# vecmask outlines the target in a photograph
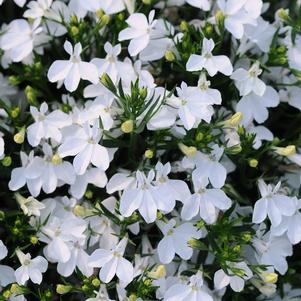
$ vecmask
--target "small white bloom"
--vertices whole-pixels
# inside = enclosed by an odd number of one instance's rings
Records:
[[[120,32],[118,37],[119,41],[131,40],[129,45],[128,50],[131,56],[135,56],[141,52],[149,43],[152,30],[156,23],[156,20],[154,20],[155,12],[153,9],[149,14],[148,19],[144,14],[140,13],[135,13],[130,15],[126,22],[130,27],[125,29]]]
[[[62,145],[58,149],[58,154],[63,158],[67,156],[74,156],[73,164],[75,171],[78,175],[83,175],[87,169],[90,163],[104,171],[109,167],[110,159],[108,149],[99,144],[98,144],[102,136],[102,131],[98,128],[96,124],[91,128],[87,123],[85,125],[73,134],[75,135],[67,136]]]
[[[73,92],[77,89],[80,79],[87,80],[95,84],[98,82],[98,73],[97,68],[94,64],[82,61],[80,55],[82,51],[82,47],[80,43],[77,43],[73,48],[72,44],[68,40],[64,44],[64,49],[70,56],[70,60],[58,60],[52,63],[48,71],[47,75],[50,82],[64,81],[64,85],[68,91]]]
[[[115,248],[111,250],[99,249],[95,250],[91,255],[89,261],[89,265],[93,267],[100,267],[101,269],[99,275],[100,280],[108,284],[116,274],[119,279],[124,282],[127,283],[131,282],[133,278],[133,272],[134,272],[132,264],[127,260],[123,257],[126,247],[128,240],[125,236],[118,244]]]
[[[176,226],[176,219],[171,219],[167,224],[161,221],[157,221],[157,224],[164,236],[162,240],[159,242],[157,251],[159,256],[160,261],[164,264],[170,263],[174,258],[177,253],[182,259],[187,260],[191,258],[193,253],[193,249],[188,245],[188,241],[193,238],[197,239],[202,237],[202,232],[197,230],[192,223],[186,223]]]
[[[231,207],[232,202],[221,189],[215,189],[217,188],[210,189],[206,188],[209,183],[208,178],[204,178],[200,177],[199,173],[194,171],[192,175],[192,179],[194,187],[195,192],[184,204],[181,214],[182,218],[186,220],[190,220],[198,214],[206,222],[210,224],[214,223],[218,216],[219,210],[225,211]]]
[[[0,46],[5,52],[8,57],[14,62],[19,62],[25,59],[31,55],[35,45],[37,44],[39,40],[38,35],[44,30],[40,26],[40,19],[36,19],[32,25],[25,20],[21,19],[16,19],[10,23],[7,29],[4,34],[0,36]]]
[[[35,107],[31,106],[30,109],[31,114],[33,117],[35,122],[27,128],[27,137],[28,141],[31,145],[35,147],[40,143],[41,139],[49,139],[49,138],[53,139],[57,142],[61,142],[62,135],[60,130],[64,127],[71,125],[72,121],[71,117],[59,110],[56,110],[46,115],[48,110],[48,106],[46,102],[41,103],[40,110]]]
[[[261,178],[258,182],[258,186],[261,196],[261,197],[256,203],[254,208],[253,217],[253,223],[259,223],[263,222],[266,218],[268,216],[273,226],[274,227],[278,226],[282,221],[282,216],[291,216],[295,213],[296,209],[296,205],[294,199],[279,193],[279,191],[281,185],[281,181],[274,187],[270,184],[267,185]]]
[[[30,216],[34,215],[35,216],[40,216],[40,210],[44,209],[45,207],[45,205],[37,200],[31,196],[27,198],[26,198],[22,196],[18,193],[15,194],[16,199],[19,204],[25,215]]]
[[[239,91],[241,96],[245,96],[252,92],[259,96],[263,96],[265,92],[266,88],[266,86],[264,82],[257,77],[262,73],[262,69],[258,68],[260,67],[259,62],[255,62],[248,71],[242,68],[236,69],[232,75],[231,74],[231,79],[235,80],[235,84]]]
[[[202,48],[202,55],[193,54],[190,56],[186,66],[187,71],[201,71],[202,69],[206,69],[210,76],[215,76],[219,71],[225,75],[229,76],[233,73],[233,68],[231,62],[227,56],[223,55],[213,56],[212,52],[215,46],[214,40],[210,39],[204,38]]]
[[[230,287],[236,292],[240,292],[244,289],[245,281],[250,279],[253,275],[252,271],[250,269],[245,262],[226,262],[229,267],[227,274],[221,269],[214,273],[214,283],[215,287],[219,290],[229,285],[230,283]],[[235,269],[240,271],[241,275],[237,275],[231,271],[231,268]]]
[[[175,284],[170,287],[166,292],[164,295],[164,301],[188,301],[186,300],[193,301],[213,301],[213,298],[207,293],[207,289],[203,282],[203,277],[201,272],[198,272],[198,273],[190,277],[189,282],[190,283],[184,284]]]
[[[4,259],[7,255],[8,253],[8,251],[6,247],[3,243],[1,239],[0,242],[0,260]]]
[[[196,7],[205,11],[209,11],[210,9],[211,4],[211,0],[186,0],[187,3],[192,6]]]
[[[42,283],[42,273],[46,272],[48,267],[48,263],[46,259],[45,258],[41,256],[37,256],[36,258],[32,259],[31,260],[31,256],[29,253],[25,254],[19,249],[17,249],[16,252],[18,258],[21,264],[21,268],[20,266],[15,272],[15,276],[18,284],[23,285],[25,285],[26,281],[30,279],[33,283],[38,284]]]

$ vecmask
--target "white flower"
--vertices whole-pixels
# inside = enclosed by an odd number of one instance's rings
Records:
[[[93,268],[88,265],[89,255],[86,253],[85,248],[85,240],[80,240],[76,241],[67,243],[69,245],[69,249],[71,254],[69,260],[65,262],[59,262],[57,266],[57,270],[59,274],[65,277],[69,277],[74,271],[77,267],[81,272],[81,273],[87,277],[90,277],[93,273]]]
[[[267,108],[273,107],[277,107],[279,103],[279,96],[275,89],[269,86],[266,86],[265,92],[262,97],[258,95],[253,92],[241,98],[236,107],[236,111],[243,113],[243,124],[246,125],[253,121],[253,119],[259,123],[263,123],[268,117],[269,113]]]
[[[86,62],[82,62],[80,55],[82,51],[82,47],[80,43],[76,43],[73,50],[72,44],[67,40],[64,44],[64,49],[70,56],[70,60],[58,60],[52,63],[48,71],[47,75],[50,82],[64,81],[64,85],[68,91],[73,92],[77,89],[80,79],[87,80],[95,84],[98,82],[98,74],[97,67],[93,64]]]
[[[206,69],[210,76],[215,76],[219,71],[225,75],[229,76],[233,73],[233,68],[231,62],[227,56],[223,55],[213,56],[212,52],[215,46],[214,40],[210,39],[204,38],[202,48],[202,55],[193,54],[190,56],[186,66],[187,71],[201,71],[202,69]]]
[[[0,242],[0,260],[4,259],[7,255],[8,253],[8,251],[6,247],[3,243],[1,239]]]
[[[279,191],[281,185],[281,181],[274,187],[270,184],[267,185],[261,178],[258,182],[258,186],[261,196],[261,197],[256,203],[254,208],[253,217],[253,223],[259,223],[263,222],[266,218],[268,216],[273,226],[274,227],[278,226],[282,221],[282,216],[291,216],[295,213],[296,209],[296,205],[294,199],[279,193]]]
[[[42,27],[39,27],[41,19],[36,19],[32,25],[25,20],[21,19],[16,19],[10,23],[7,29],[4,34],[0,36],[0,46],[5,52],[8,57],[14,62],[19,62],[25,59],[31,55],[35,45],[39,42],[39,38],[37,37],[42,31]]]
[[[195,193],[185,202],[182,210],[181,215],[184,220],[189,220],[199,214],[202,219],[207,223],[211,224],[215,222],[218,216],[219,210],[226,210],[230,208],[232,203],[231,201],[221,189],[215,189],[217,188],[210,189],[206,188],[209,183],[208,178],[202,178],[199,174],[194,171],[192,175],[192,179],[194,187]]]
[[[193,253],[193,249],[188,245],[188,241],[193,238],[197,239],[202,237],[202,232],[197,230],[192,223],[186,223],[176,226],[176,219],[171,219],[167,224],[161,221],[157,221],[157,224],[164,236],[162,240],[159,243],[157,249],[160,261],[164,264],[170,263],[174,258],[177,253],[182,259],[187,260],[191,258]]]
[[[150,170],[147,177],[143,172],[137,170],[135,177],[135,181],[129,178],[123,183],[129,183],[130,186],[125,189],[120,200],[120,207],[119,209],[121,214],[126,217],[130,216],[137,209],[147,223],[151,223],[155,221],[158,209],[164,213],[168,213],[172,211],[175,205],[175,201],[178,200],[184,202],[189,195],[189,191],[186,183],[179,180],[171,180],[167,178],[170,168],[170,164],[163,165],[159,163],[156,167],[157,176],[155,181],[155,170]],[[116,179],[117,180],[115,186],[120,180]],[[119,184],[122,189],[122,182]],[[124,179],[120,178],[121,182]]]
[[[40,216],[40,210],[44,209],[45,207],[45,205],[37,200],[31,196],[27,198],[26,198],[22,196],[18,193],[15,194],[16,199],[25,215],[30,216],[34,215],[35,216]]]
[[[227,274],[221,269],[214,273],[214,282],[215,288],[219,290],[229,285],[230,283],[230,287],[236,292],[240,292],[243,290],[245,283],[246,280],[250,279],[253,275],[252,271],[250,269],[245,262],[227,262],[228,269]],[[231,269],[232,268],[236,270],[239,270],[239,275],[236,275],[235,271],[234,273],[233,273]]]
[[[186,2],[190,5],[201,9],[205,11],[209,11],[210,10],[211,0],[186,0]]]
[[[238,0],[240,1],[232,0],[218,0],[217,3],[219,7],[224,14],[225,18],[225,28],[237,39],[241,39],[244,34],[244,24],[252,24],[256,25],[256,19],[260,16],[261,12],[262,4],[262,0],[254,0],[251,2],[247,0]]]
[[[178,114],[185,128],[189,130],[200,123],[202,119],[209,123],[214,112],[212,105],[215,104],[221,104],[222,101],[220,92],[215,89],[210,89],[210,81],[207,81],[204,72],[200,77],[198,83],[198,87],[188,87],[186,83],[182,82],[181,87],[177,89],[178,98],[171,98],[169,102],[172,105],[178,108]]]
[[[94,291],[94,292],[96,295],[95,297],[86,299],[85,301],[116,301],[111,299],[110,299],[107,292],[106,286],[103,283],[100,287],[98,292]]]
[[[48,263],[46,259],[45,258],[41,256],[37,256],[36,258],[32,259],[31,260],[31,256],[29,253],[25,254],[19,249],[17,249],[16,252],[18,258],[21,264],[21,268],[20,266],[15,272],[15,275],[17,283],[21,285],[25,285],[26,281],[30,279],[33,283],[38,284],[42,283],[42,273],[46,272],[48,267]]]
[[[47,12],[50,8],[52,4],[53,0],[38,0],[36,1],[30,1],[27,5],[28,9],[24,12],[23,16],[26,18],[31,18],[33,19],[40,18],[46,15]]]
[[[144,49],[149,43],[152,30],[156,23],[156,20],[154,20],[155,13],[154,9],[149,13],[148,20],[145,15],[141,13],[135,13],[130,15],[126,22],[130,27],[125,29],[120,32],[118,37],[119,41],[131,40],[129,45],[128,50],[131,56],[135,56]]]
[[[91,128],[87,123],[85,125],[73,134],[75,135],[67,136],[62,145],[58,149],[58,154],[63,158],[67,156],[74,156],[73,164],[75,171],[78,175],[83,175],[90,163],[99,168],[105,171],[109,167],[110,159],[108,149],[98,144],[102,136],[102,131],[98,128],[96,124]]]
[[[81,3],[82,6],[88,10],[91,11],[95,12],[99,10],[103,10],[106,14],[110,15],[111,14],[115,14],[122,11],[126,8],[131,11],[130,13],[134,12],[133,11],[133,4],[134,0],[86,0]]]
[[[259,96],[263,96],[265,92],[266,88],[266,86],[264,82],[257,77],[262,73],[262,69],[258,68],[260,67],[258,60],[251,67],[248,71],[242,68],[236,69],[232,75],[231,74],[231,79],[235,80],[235,84],[239,91],[241,96],[245,96],[252,92]]]
[[[116,247],[111,250],[99,249],[95,250],[91,255],[89,261],[89,265],[93,267],[101,267],[99,275],[100,280],[106,283],[110,282],[116,274],[119,279],[124,282],[127,283],[131,282],[133,278],[133,267],[131,263],[123,257],[128,240],[125,236],[118,244]]]
[[[190,277],[189,282],[190,283],[184,284],[174,284],[165,292],[163,301],[213,301],[213,299],[207,292],[208,289],[205,286],[203,282],[203,277],[201,272],[198,272],[198,273]]]
[[[60,218],[52,216],[46,225],[42,227],[38,235],[40,240],[48,244],[44,249],[44,253],[47,259],[53,262],[60,262],[65,263],[69,261],[71,256],[71,246],[67,243],[71,242],[75,242],[80,239],[84,239],[85,236],[83,234],[86,229],[86,224],[84,220],[74,217],[65,218]]]
[[[206,154],[199,152],[192,158],[193,162],[197,169],[194,172],[196,177],[207,177],[214,188],[220,188],[224,185],[227,175],[227,171],[225,167],[219,162],[223,155],[224,149],[216,144],[212,146],[212,150],[210,154]],[[184,165],[187,160],[186,157],[184,160]],[[190,160],[192,159],[188,159],[188,161]]]
[[[260,234],[259,237],[255,237],[252,242],[256,250],[256,257],[259,263],[260,264],[273,266],[281,275],[285,274],[288,268],[288,265],[286,259],[287,256],[291,256],[293,254],[293,250],[292,246],[290,242],[286,236],[282,236],[278,237],[271,234],[271,232],[268,232],[264,235]]]
[[[71,117],[59,110],[56,110],[46,115],[48,109],[48,105],[44,101],[41,105],[39,110],[35,107],[31,106],[30,109],[31,114],[36,121],[27,128],[27,137],[28,141],[32,146],[36,146],[40,143],[41,139],[49,139],[49,138],[53,139],[57,142],[61,142],[62,135],[60,130],[64,127],[71,125],[72,121]]]
[[[301,214],[298,209],[301,209],[301,201],[296,198],[294,198],[294,200],[296,204],[296,209],[295,213],[291,216],[283,216],[282,219],[281,223],[277,226],[275,227],[271,226],[271,231],[272,235],[278,236],[282,236],[285,232],[286,233],[289,240],[292,244],[298,244],[301,240]]]
[[[63,160],[58,154],[54,154],[50,146],[45,143],[42,148],[44,153],[44,158],[35,157],[32,163],[26,169],[26,177],[35,180],[36,182],[35,190],[40,192],[41,188],[47,193],[52,193],[59,186],[66,184],[72,185],[75,181],[75,172],[73,167],[71,163]]]
[[[290,68],[295,69],[300,71],[301,69],[301,36],[299,35],[297,35],[295,42],[296,43],[290,43],[290,45],[288,45],[288,52],[287,50],[288,61]]]
[[[76,175],[76,178],[73,184],[71,185],[70,190],[71,195],[76,198],[79,199],[83,197],[87,189],[88,184],[91,184],[97,187],[102,188],[106,186],[107,182],[107,177],[105,173],[102,169],[98,168],[90,168],[86,170],[86,172],[82,175]]]

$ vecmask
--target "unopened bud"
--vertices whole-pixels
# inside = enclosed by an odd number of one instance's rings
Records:
[[[123,122],[121,126],[121,130],[125,133],[131,133],[133,131],[134,127],[134,121],[132,120],[128,120],[124,122]]]
[[[2,162],[1,162],[4,167],[9,167],[12,163],[12,158],[9,156],[5,156],[2,160]]]
[[[277,283],[278,279],[278,275],[277,273],[273,273],[263,272],[261,275],[262,280],[266,283],[270,284],[274,284]]]
[[[243,117],[243,114],[240,112],[238,112],[236,113],[224,122],[224,125],[227,127],[237,127],[240,123]]]
[[[99,287],[101,283],[99,279],[95,278],[92,280],[92,285],[95,287]]]
[[[107,25],[110,21],[110,16],[105,14],[105,15],[102,16],[100,20],[101,20],[101,25],[103,26]]]
[[[150,149],[149,149],[145,151],[144,156],[148,159],[149,159],[153,158],[154,154],[154,152]]]
[[[280,155],[283,156],[291,156],[296,154],[296,149],[295,145],[288,145],[290,146],[282,147],[275,147],[275,152]]]
[[[37,244],[39,240],[37,236],[31,236],[30,239],[31,244],[36,245]]]
[[[10,112],[11,117],[14,119],[18,117],[20,113],[20,108],[18,107],[14,107],[16,108],[13,108]]]
[[[79,28],[76,26],[72,26],[70,29],[71,35],[73,36],[77,36],[79,33]]]
[[[250,159],[249,162],[248,161],[250,167],[255,168],[258,166],[258,160],[254,159]]]
[[[23,293],[23,291],[22,287],[20,287],[17,283],[13,283],[10,288],[10,291],[12,294],[19,295]]]
[[[187,146],[182,143],[179,143],[178,145],[183,154],[185,154],[187,156],[195,156],[197,152],[197,148],[193,146]]]
[[[234,155],[239,154],[242,150],[242,148],[240,144],[236,144],[238,145],[235,145],[225,149],[225,153],[230,155]]]
[[[56,287],[56,292],[61,295],[68,293],[71,291],[72,287],[73,286],[69,285],[58,284]]]
[[[180,29],[183,31],[187,31],[189,28],[189,26],[187,22],[185,21],[181,21],[180,25]]]
[[[161,265],[157,266],[154,270],[149,272],[148,275],[149,277],[154,279],[158,279],[162,278],[166,276],[166,269],[164,265]]]
[[[165,53],[165,59],[170,62],[173,62],[175,60],[175,56],[173,52],[169,50],[168,49]]]

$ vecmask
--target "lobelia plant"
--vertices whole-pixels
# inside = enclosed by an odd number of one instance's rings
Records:
[[[74,301],[284,301],[301,300],[301,6],[301,0],[29,0],[0,0],[0,301]]]

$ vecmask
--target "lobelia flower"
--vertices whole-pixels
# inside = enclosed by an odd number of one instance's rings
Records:
[[[128,183],[120,199],[120,212],[123,216],[127,217],[131,216],[134,211],[138,209],[139,212],[147,223],[151,223],[156,220],[157,210],[160,210],[164,213],[168,213],[172,211],[175,205],[175,200],[179,200],[183,202],[189,194],[189,191],[186,183],[180,180],[169,180],[167,177],[170,167],[168,164],[164,166],[159,163],[156,167],[157,173],[157,177],[155,181],[155,172],[153,169],[149,171],[147,177],[143,172],[139,171],[136,172],[134,182],[132,178],[125,179],[124,183],[117,184],[120,180],[123,181],[122,177],[116,178],[116,185],[120,185],[120,189],[125,184]]]
[[[126,22],[130,27],[123,30],[119,33],[118,40],[121,41],[127,40],[131,40],[129,45],[128,50],[131,56],[135,56],[141,52],[142,50],[146,48],[150,41],[151,33],[156,23],[156,20],[154,20],[155,13],[154,9],[149,13],[148,20],[145,15],[141,13],[135,13],[130,15]]]
[[[26,0],[14,0],[14,1],[19,7],[23,7],[26,2]],[[0,0],[0,6],[4,1],[5,0]]]
[[[207,289],[204,284],[203,280],[203,276],[201,272],[196,272],[198,273],[194,275],[189,278],[189,282],[186,284],[175,284],[170,287],[166,292],[164,295],[164,301],[187,301],[185,300],[194,301],[213,301],[213,298],[207,293]]]
[[[95,250],[91,255],[89,261],[89,265],[93,267],[97,267],[101,268],[99,274],[99,279],[105,283],[109,283],[113,278],[116,274],[118,278],[122,281],[126,283],[130,283],[133,278],[133,272],[134,272],[132,264],[127,260],[123,257],[126,247],[128,240],[125,236],[116,246],[116,247],[110,250],[100,249]]]
[[[210,81],[207,81],[204,73],[202,73],[198,82],[198,87],[188,87],[186,83],[182,82],[180,89],[178,86],[177,90],[178,98],[173,98],[169,101],[171,105],[175,106],[178,110],[178,114],[185,128],[189,130],[200,123],[202,119],[209,123],[214,112],[212,105],[215,104],[221,104],[222,101],[220,92],[215,89],[210,89]]]
[[[272,235],[277,236],[282,236],[285,232],[291,244],[298,244],[301,240],[301,214],[299,210],[301,209],[301,201],[296,198],[294,198],[296,205],[295,209],[296,207],[295,213],[291,216],[283,216],[282,219],[281,223],[277,226],[275,227],[271,226],[271,231]]]
[[[242,0],[238,1],[234,0],[218,0],[217,2],[218,6],[223,13],[225,19],[224,24],[226,29],[237,39],[241,39],[244,34],[244,24],[251,24],[256,25],[256,19],[260,16],[261,12],[262,4],[262,0],[255,0],[251,3],[247,0]]]
[[[87,277],[90,277],[93,273],[93,269],[92,267],[88,265],[89,255],[86,253],[85,248],[85,239],[80,239],[82,240],[76,240],[73,242],[67,242],[71,255],[68,261],[64,262],[59,262],[57,266],[57,270],[59,274],[65,277],[67,277],[71,276],[75,269],[78,268],[81,272],[81,273]]]
[[[256,251],[256,257],[259,263],[259,264],[273,266],[282,276],[287,272],[288,266],[286,259],[287,256],[291,256],[293,254],[293,250],[292,246],[290,242],[286,236],[273,236],[270,231],[265,234],[263,234],[261,230],[259,230],[256,237],[253,238],[252,243]]]
[[[82,61],[80,55],[82,51],[81,43],[77,43],[73,48],[72,44],[68,40],[64,44],[64,49],[70,56],[70,60],[58,60],[52,63],[48,71],[47,75],[50,82],[63,81],[66,88],[69,92],[74,92],[77,88],[81,79],[90,81],[95,85],[98,81],[98,73],[97,68],[94,64],[87,62]]]
[[[8,253],[8,251],[6,247],[3,243],[1,239],[0,242],[0,260],[4,259],[7,255]]]
[[[252,65],[248,71],[242,68],[235,70],[231,76],[231,77],[235,82],[235,84],[239,91],[241,96],[245,96],[253,92],[257,95],[259,96],[263,96],[265,92],[266,88],[266,86],[264,82],[257,77],[262,73],[262,69],[260,69],[260,63],[257,61]]]
[[[202,178],[207,177],[214,188],[220,188],[224,185],[227,175],[227,171],[225,167],[219,162],[223,155],[224,149],[216,144],[211,147],[211,153],[206,154],[199,152],[196,153],[196,155],[190,158],[186,157],[183,160],[183,164],[185,169],[186,164],[190,165],[191,161],[196,168],[194,172],[196,178],[198,177]]]
[[[294,199],[290,197],[283,195],[278,192],[281,186],[281,181],[274,187],[270,184],[267,185],[261,178],[258,182],[258,186],[261,196],[261,197],[255,204],[252,221],[259,224],[265,220],[268,215],[273,227],[275,227],[281,224],[283,216],[291,216],[295,213],[296,209],[296,205]]]
[[[210,9],[211,4],[211,0],[185,0],[186,2],[187,3],[192,6],[196,7],[205,11],[209,11]]]
[[[273,107],[277,107],[279,103],[279,96],[276,90],[267,85],[264,93],[261,97],[253,92],[247,95],[242,97],[240,101],[237,103],[236,110],[237,112],[241,112],[243,115],[243,125],[247,125],[254,120],[259,123],[263,123],[268,117],[269,113],[267,108]]]
[[[100,77],[105,74],[106,74],[110,77],[113,82],[117,84],[119,78],[125,78],[132,72],[132,64],[126,63],[127,62],[122,62],[118,60],[118,55],[120,54],[121,50],[121,46],[122,45],[118,44],[114,46],[109,42],[105,42],[104,49],[107,54],[107,55],[104,59],[96,58],[92,59],[91,62],[92,63],[97,66],[99,74],[99,78]]]
[[[4,34],[0,36],[0,48],[5,51],[6,55],[14,62],[19,62],[28,58],[32,53],[34,48],[39,42],[39,34],[44,30],[40,26],[41,19],[36,19],[32,25],[25,20],[21,19],[16,19],[9,24],[7,29]]]
[[[33,18],[31,19],[41,18],[44,16],[48,17],[47,15],[47,11],[49,11],[53,2],[53,0],[38,0],[36,1],[30,1],[27,5],[28,9],[24,12],[23,16],[26,18]]]
[[[35,157],[32,163],[27,167],[26,172],[26,176],[31,179],[36,180],[33,184],[35,192],[35,197],[39,194],[41,189],[47,193],[52,193],[57,187],[66,184],[72,185],[75,181],[75,174],[74,169],[71,163],[63,160],[57,154],[53,154],[51,147],[46,142],[43,146],[44,158]]]
[[[229,267],[227,270],[227,274],[221,269],[214,273],[214,282],[215,288],[219,290],[229,285],[235,292],[240,292],[244,289],[245,281],[250,279],[253,275],[252,271],[250,269],[245,262],[227,262],[227,266]],[[234,273],[232,269],[236,271]]]
[[[42,283],[42,273],[46,272],[48,267],[48,263],[46,259],[42,256],[38,256],[33,259],[31,259],[31,255],[29,253],[25,254],[19,249],[16,249],[16,254],[21,264],[21,268],[20,266],[15,272],[15,275],[17,283],[21,285],[25,285],[26,281],[30,279],[33,283],[38,284]]]
[[[202,69],[206,69],[210,76],[215,76],[219,71],[225,75],[229,76],[233,73],[233,68],[231,62],[227,56],[223,55],[213,56],[212,52],[215,46],[214,40],[205,38],[204,37],[202,47],[202,55],[192,54],[189,58],[186,65],[186,71],[201,71]]]
[[[211,224],[216,222],[218,216],[219,210],[225,211],[231,207],[232,203],[231,201],[221,189],[215,189],[217,188],[210,189],[206,188],[209,183],[208,178],[200,177],[200,175],[194,171],[192,174],[192,180],[194,187],[195,193],[185,202],[181,213],[181,217],[185,220],[190,220],[198,214],[207,223]]]
[[[75,156],[73,160],[73,164],[75,171],[78,175],[83,175],[87,169],[87,168],[91,162],[95,167],[101,168],[104,172],[109,166],[110,160],[108,149],[98,144],[102,137],[102,130],[94,123],[92,129],[89,124],[85,123],[82,128],[80,128],[72,135],[66,137],[62,144],[58,149],[58,154],[63,158],[69,156]]]
[[[95,297],[86,299],[85,301],[116,301],[111,299],[110,299],[107,292],[106,286],[103,284],[101,284],[101,285],[98,292],[96,291],[93,292],[97,295]]]
[[[45,205],[37,200],[31,196],[27,198],[26,198],[22,196],[18,193],[15,194],[16,199],[25,215],[30,216],[34,215],[35,216],[40,216],[40,210],[44,209],[45,207]]]
[[[167,224],[161,221],[156,221],[157,225],[165,237],[161,240],[158,245],[157,250],[161,263],[166,264],[170,263],[174,258],[177,253],[182,259],[187,260],[191,258],[193,254],[193,249],[188,245],[188,241],[194,238],[197,239],[201,238],[203,235],[202,231],[198,231],[193,225],[192,223],[186,223],[176,226],[176,219],[170,219]]]
[[[84,232],[87,226],[84,220],[74,217],[70,217],[60,218],[53,215],[49,220],[46,225],[43,226],[38,234],[40,241],[44,242],[48,245],[44,249],[44,254],[46,258],[53,262],[60,262],[65,263],[69,261],[72,255],[70,250],[71,248],[69,244],[71,242],[75,242],[80,239],[84,239]]]
[[[31,114],[35,122],[27,128],[27,137],[29,144],[35,147],[40,143],[41,139],[48,139],[50,138],[54,140],[59,143],[62,138],[61,129],[72,124],[72,120],[69,115],[59,110],[56,110],[46,115],[48,110],[48,106],[46,102],[41,103],[40,110],[35,107],[31,106],[30,109]]]

